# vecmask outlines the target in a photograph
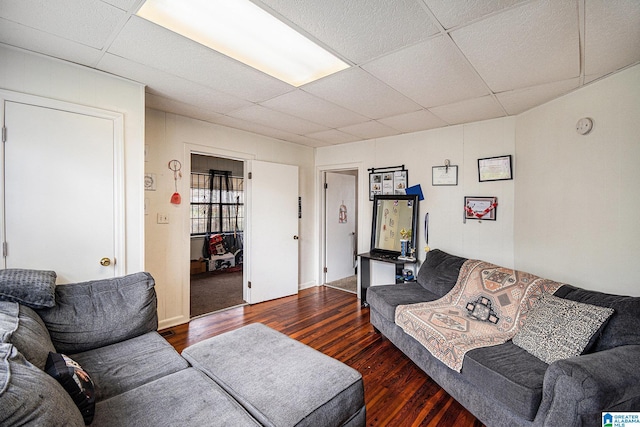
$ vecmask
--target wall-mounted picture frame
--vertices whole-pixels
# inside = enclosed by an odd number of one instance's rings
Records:
[[[512,166],[512,156],[510,155],[485,158],[478,159],[478,166],[479,182],[507,180],[513,179]]]
[[[432,166],[432,186],[454,186],[458,185],[458,166],[454,165],[448,166]]]
[[[465,196],[464,201],[465,221],[466,219],[483,220],[488,220],[495,221],[497,214],[497,197],[489,197]]]
[[[408,170],[401,170],[379,171],[375,170],[369,173],[370,182],[369,189],[369,199],[373,200],[375,195],[404,195],[408,186]]]

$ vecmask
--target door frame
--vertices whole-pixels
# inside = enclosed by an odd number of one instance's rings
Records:
[[[319,287],[324,284],[326,276],[324,269],[326,262],[326,202],[324,186],[326,172],[341,172],[349,170],[357,170],[356,185],[357,225],[356,230],[357,238],[356,242],[357,252],[360,252],[363,231],[362,226],[362,197],[365,192],[363,188],[363,176],[366,170],[361,162],[356,163],[351,163],[319,166],[316,168],[317,194],[316,200],[318,222],[317,223],[318,249],[316,281]]]
[[[248,163],[253,160],[256,160],[256,156],[252,154],[221,149],[209,146],[201,145],[190,143],[184,143],[184,165],[190,176],[191,170],[191,154],[196,154],[229,159],[243,162],[243,171],[245,183],[248,182],[249,170]],[[186,313],[187,321],[191,321],[190,304],[190,255],[191,251],[190,232],[190,218],[189,211],[190,205],[189,198],[185,197],[186,203],[182,203],[185,210],[183,225],[183,253],[185,256],[184,262],[180,262],[183,267],[182,276],[182,292],[183,300],[182,313]],[[249,301],[248,277],[247,272],[248,263],[250,263],[250,238],[247,231],[250,227],[251,218],[248,215],[245,219],[245,226],[243,244],[244,261],[245,265],[243,269],[243,300]],[[190,179],[184,179],[180,182],[182,194],[190,195]],[[245,186],[247,192],[245,194],[245,212],[247,212],[247,206],[250,200],[250,189]]]
[[[124,140],[124,114],[117,112],[34,95],[27,94],[0,89],[0,115],[1,123],[4,133],[5,119],[5,102],[11,102],[24,104],[42,108],[47,108],[109,120],[113,121],[114,166],[114,257],[116,261],[114,267],[114,276],[123,276],[126,272],[126,247],[125,181]],[[6,179],[4,167],[5,157],[5,145],[3,141],[0,151],[0,178],[1,182],[0,189],[0,234],[3,240],[6,236],[5,209],[5,185]],[[6,269],[6,259],[2,256],[2,267]]]

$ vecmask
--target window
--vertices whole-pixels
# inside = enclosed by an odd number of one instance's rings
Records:
[[[192,172],[191,176],[190,201],[191,205],[191,235],[197,235],[229,233],[243,231],[244,219],[244,177],[234,177],[227,171],[212,170],[208,173]]]

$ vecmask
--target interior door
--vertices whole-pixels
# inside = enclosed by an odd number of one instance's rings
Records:
[[[115,168],[117,163],[114,152],[115,137],[114,120],[61,109],[10,101],[4,101],[4,121],[7,137],[4,146],[4,241],[6,245],[4,268],[50,269],[57,272],[59,284],[111,277],[123,270],[116,263],[116,256],[124,258],[122,253],[116,255]]]
[[[331,172],[325,172],[325,206],[326,254],[325,259],[326,273],[325,282],[327,283],[354,275],[355,271],[356,219],[356,177],[350,174]]]
[[[250,188],[250,221],[248,225],[250,231],[249,252],[247,258],[249,274],[248,279],[251,284],[249,291],[249,302],[253,304],[259,302],[296,294],[298,290],[298,167],[289,165],[257,161],[250,161],[251,178],[249,182]]]

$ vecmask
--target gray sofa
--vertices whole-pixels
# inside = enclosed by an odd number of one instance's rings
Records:
[[[554,295],[565,299],[614,309],[614,313],[592,338],[587,353],[547,364],[510,341],[500,345],[470,350],[464,357],[461,372],[454,371],[432,355],[427,349],[395,323],[396,306],[436,300],[445,295],[455,285],[461,266],[467,260],[438,250],[431,250],[428,254],[417,275],[417,282],[370,287],[366,298],[370,306],[370,323],[453,397],[487,426],[602,426],[603,411],[640,411],[640,298],[612,295],[564,285],[557,290]]]
[[[138,273],[119,278],[66,285],[55,286],[55,273],[29,270],[0,270],[0,426],[28,425],[47,426],[241,426],[365,426],[364,390],[361,375],[347,366],[263,325],[254,324],[208,339],[186,349],[181,357],[157,331],[156,297],[153,278],[148,273]]]

